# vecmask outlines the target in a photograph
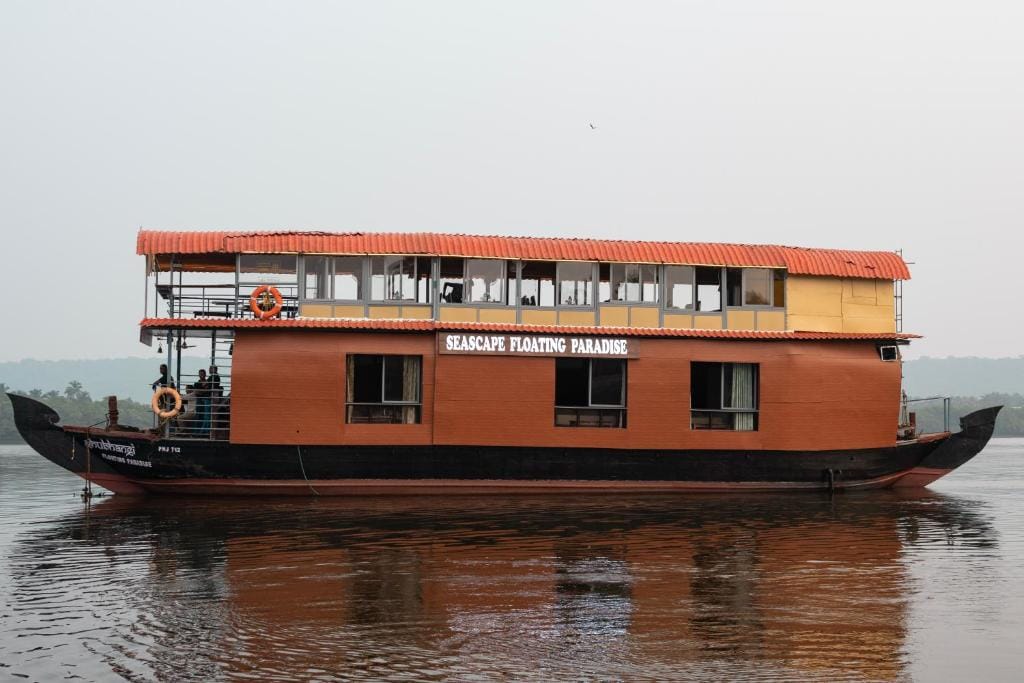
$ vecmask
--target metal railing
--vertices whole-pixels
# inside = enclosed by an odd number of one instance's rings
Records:
[[[912,398],[904,397],[902,400],[900,425],[908,425],[916,423],[910,419],[909,404],[914,403],[920,403],[930,401],[943,401],[943,432],[950,432],[951,412],[951,397],[947,396],[930,396],[932,397]]]

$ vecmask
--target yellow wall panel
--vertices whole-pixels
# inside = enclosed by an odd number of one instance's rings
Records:
[[[781,331],[785,330],[785,322],[786,320],[784,311],[761,311],[757,311],[756,321],[757,329],[767,331]]]
[[[893,319],[871,318],[845,318],[843,321],[843,327],[842,331],[847,332],[895,332],[895,323]]]
[[[816,316],[796,315],[790,314],[787,319],[788,329],[796,331],[843,332],[843,319],[839,316]]]
[[[439,319],[443,321],[464,322],[477,322],[477,317],[478,309],[473,307],[441,306],[439,314]]]
[[[399,310],[397,306],[369,306],[369,318],[394,319],[399,318]]]
[[[722,315],[695,315],[693,318],[693,326],[698,329],[706,329],[719,330],[723,328],[722,319]]]
[[[621,306],[602,306],[600,309],[600,324],[603,326],[628,326],[629,312],[627,307]]]
[[[877,290],[876,286],[877,280],[873,280],[854,278],[849,281],[852,283],[852,298],[866,298],[874,301],[877,297]]]
[[[885,319],[894,320],[894,309],[891,304],[886,306],[870,305],[843,302],[843,318],[862,318]]]
[[[807,316],[841,316],[842,312],[841,307],[843,295],[843,282],[840,278],[790,275],[787,279],[787,309],[790,315]]]
[[[754,311],[748,310],[729,310],[727,313],[727,329],[751,330],[755,330],[755,315]]]
[[[299,315],[303,317],[332,317],[332,306],[329,304],[301,304],[299,310]]]
[[[431,319],[433,312],[431,306],[417,306],[403,305],[401,311],[401,317],[405,319]]]
[[[664,317],[664,328],[689,329],[693,328],[693,316],[681,314],[670,314],[666,313]]]
[[[479,322],[504,323],[516,323],[516,312],[514,308],[481,308],[479,311]]]
[[[591,326],[595,326],[595,313],[587,311],[560,311],[558,317],[559,324],[564,325]]]
[[[523,324],[544,325],[555,325],[557,322],[557,316],[556,311],[550,310],[530,310],[523,308],[521,321]]]
[[[659,309],[651,307],[641,307],[637,306],[630,309],[630,326],[641,327],[659,327]]]
[[[360,318],[365,317],[365,311],[363,306],[359,305],[337,305],[333,307],[333,316],[339,318]]]

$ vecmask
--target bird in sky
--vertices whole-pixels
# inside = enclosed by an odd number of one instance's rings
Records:
[[[589,123],[589,126],[592,130],[596,130],[596,126],[592,123]]]

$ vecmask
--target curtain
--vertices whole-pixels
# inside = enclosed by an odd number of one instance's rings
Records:
[[[402,400],[407,401],[414,402],[419,400],[420,371],[420,357],[414,356],[405,356],[403,366]],[[416,416],[417,408],[414,406],[406,406],[403,410],[403,421],[408,424],[416,423]]]
[[[731,407],[735,409],[755,409],[755,390],[754,386],[755,380],[754,364],[738,363],[732,365]],[[738,431],[750,431],[754,429],[754,420],[755,416],[753,412],[747,413],[734,413],[734,429]]]

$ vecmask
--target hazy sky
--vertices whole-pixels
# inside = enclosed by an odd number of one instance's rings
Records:
[[[143,303],[143,259],[133,255],[137,228],[210,229],[436,230],[480,233],[770,243],[867,249],[904,249],[915,277],[905,288],[905,329],[928,336],[913,345],[912,355],[1021,355],[1024,193],[1024,2],[865,1],[547,2],[62,2],[4,0],[0,5],[0,283],[3,305],[0,360],[156,354],[137,342]]]

